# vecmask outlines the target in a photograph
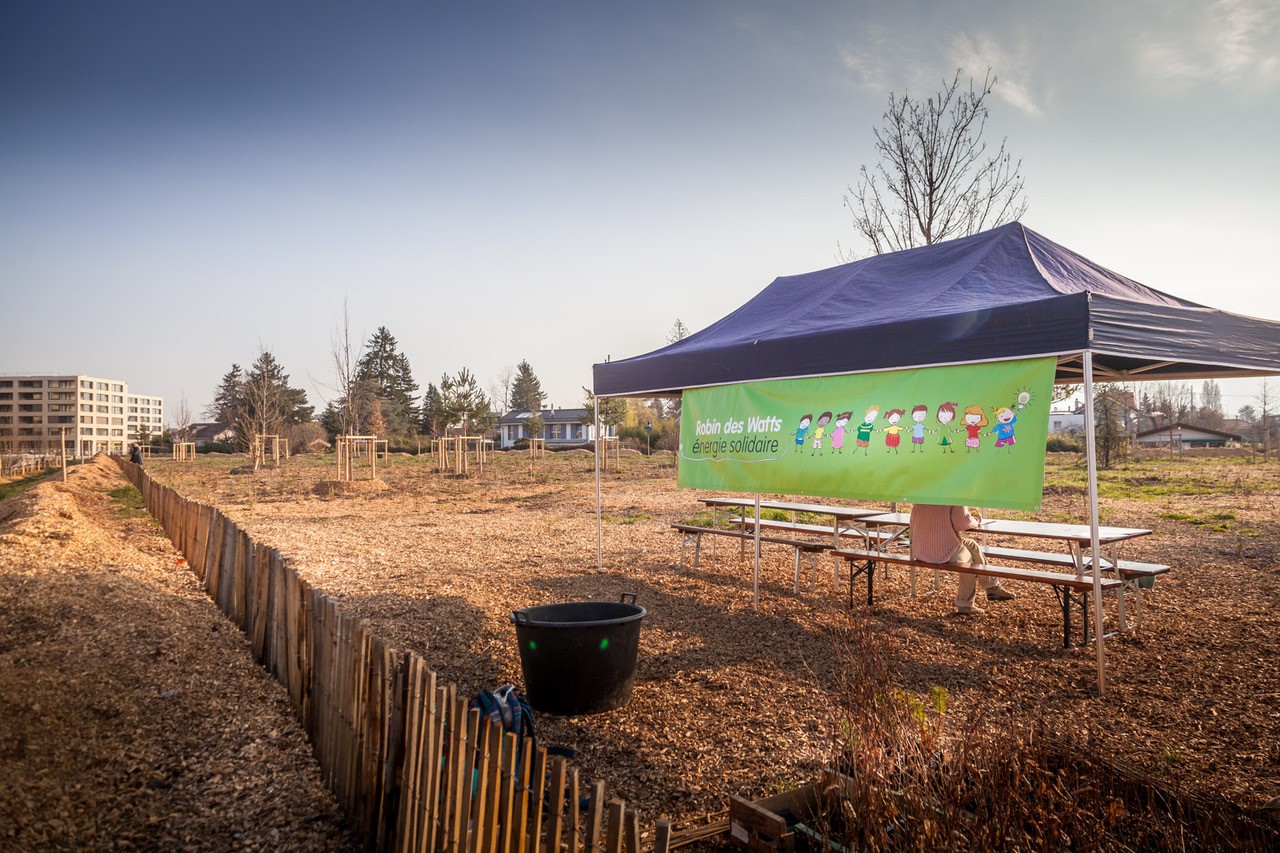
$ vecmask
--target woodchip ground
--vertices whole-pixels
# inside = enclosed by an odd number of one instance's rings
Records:
[[[603,569],[598,568],[593,461],[588,453],[551,454],[533,465],[524,456],[499,454],[482,475],[468,479],[437,475],[430,459],[394,456],[379,471],[380,482],[340,487],[321,458],[296,457],[278,469],[235,475],[242,457],[202,457],[194,465],[154,462],[146,467],[184,495],[217,505],[256,539],[279,549],[310,580],[398,648],[418,652],[465,692],[521,680],[514,631],[507,618],[514,608],[634,592],[646,608],[633,701],[619,711],[570,719],[539,715],[539,737],[547,744],[575,749],[585,778],[600,778],[648,818],[667,815],[683,825],[721,815],[734,792],[751,798],[809,782],[831,756],[841,628],[863,618],[889,643],[900,685],[926,696],[935,686],[947,689],[950,716],[1013,724],[1040,716],[1175,787],[1261,808],[1280,796],[1280,466],[1246,459],[1158,460],[1129,464],[1103,475],[1102,523],[1155,529],[1155,534],[1125,546],[1124,557],[1169,564],[1175,568],[1145,595],[1145,626],[1107,644],[1108,696],[1097,698],[1093,648],[1062,649],[1060,613],[1047,587],[1013,584],[1018,600],[990,604],[987,617],[967,620],[950,614],[954,578],[942,578],[942,595],[907,598],[903,572],[879,584],[875,609],[847,609],[847,577],[822,561],[817,588],[797,596],[789,551],[766,549],[759,610],[752,611],[750,562],[733,542],[706,547],[698,570],[680,562],[672,523],[698,517],[700,493],[676,489],[672,458],[623,455],[620,470],[603,476]],[[31,604],[67,585],[56,601],[74,602],[77,625],[93,616],[102,648],[121,631],[121,651],[152,656],[141,670],[122,658],[118,685],[144,684],[158,666],[208,659],[223,646],[232,655],[242,639],[209,629],[216,620],[143,522],[37,572],[62,545],[30,530],[29,512],[60,530],[53,505],[0,511],[5,750],[21,749],[30,766],[34,739],[56,737],[32,702],[18,698],[25,683],[69,675],[62,660],[34,642],[60,640],[71,603]],[[265,724],[275,737],[245,731],[240,749],[306,749],[294,739],[284,694],[250,673],[238,684],[191,698],[190,721],[265,716],[274,709],[279,719]],[[129,692],[105,678],[79,676],[62,698],[43,699],[81,708],[69,724],[160,750],[143,709],[112,713],[114,698]],[[135,564],[164,568],[154,592],[164,611],[200,612],[196,627],[169,627],[144,636],[150,612],[133,613],[110,591]],[[1043,511],[1019,516],[1048,521],[1085,520],[1083,474],[1075,457],[1050,458]],[[61,800],[0,803],[25,810],[29,822]],[[73,774],[75,760],[48,760],[44,771],[51,779]],[[327,827],[331,812],[311,803],[295,809]],[[84,674],[113,668],[104,658],[70,667]],[[178,697],[201,681],[188,671]]]

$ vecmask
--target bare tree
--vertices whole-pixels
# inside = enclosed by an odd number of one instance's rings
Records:
[[[1271,433],[1273,426],[1276,397],[1269,379],[1264,379],[1261,384],[1260,393],[1256,399],[1259,405],[1259,416],[1263,447],[1263,456],[1264,462],[1268,460],[1272,444]]]
[[[331,338],[331,354],[335,375],[335,385],[324,386],[338,395],[338,403],[335,408],[338,414],[340,434],[357,435],[359,416],[359,383],[357,378],[360,352],[358,345],[353,344],[350,329],[348,302],[345,296],[341,323]]]
[[[511,409],[511,401],[510,397],[513,381],[516,374],[516,367],[511,364],[505,364],[486,388],[490,399],[502,415]]]
[[[963,70],[958,68],[952,80],[924,101],[891,93],[882,125],[873,131],[880,162],[872,169],[862,165],[857,189],[848,188],[843,203],[852,212],[856,233],[871,246],[873,254],[895,251],[975,233],[1023,217],[1028,206],[1021,197],[1024,186],[1020,159],[1014,162],[1002,138],[998,151],[989,156],[983,134],[988,114],[986,99],[997,81],[989,69],[980,89],[970,77],[967,91],[959,89]],[[840,248],[839,253],[846,261],[857,256]]]
[[[175,414],[175,440],[179,442],[189,442],[193,417],[186,397],[184,393],[180,398]]]

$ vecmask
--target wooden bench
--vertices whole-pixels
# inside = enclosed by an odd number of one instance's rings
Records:
[[[698,567],[703,535],[713,535],[755,541],[755,532],[684,524],[673,524],[672,528],[682,534],[680,559],[683,566],[685,547],[691,542],[695,543],[694,569]],[[816,577],[816,559],[818,554],[832,550],[835,545],[831,542],[821,542],[762,535],[759,540],[763,544],[775,544],[790,547],[794,550],[795,560],[795,574],[794,589],[798,594],[802,563],[802,555],[808,555],[813,561],[813,569]]]
[[[845,537],[884,542],[892,538],[893,534],[880,531],[849,528],[838,528],[828,525],[788,521],[762,518],[760,522],[761,529],[781,530],[793,533],[831,537],[834,542],[837,537]],[[753,518],[740,516],[729,516],[727,522],[753,528],[755,523]]]
[[[1063,616],[1063,647],[1071,647],[1071,608],[1073,604],[1081,608],[1084,643],[1089,641],[1088,603],[1093,587],[1093,578],[1070,573],[1053,572],[1017,566],[1010,566],[987,563],[962,566],[913,558],[909,554],[855,549],[836,549],[831,552],[850,563],[850,608],[853,606],[854,579],[859,575],[865,575],[867,582],[867,605],[874,604],[874,577],[876,563],[895,564],[911,567],[1049,584],[1060,604]],[[1103,590],[1108,591],[1121,588],[1124,582],[1117,578],[1102,578],[1101,585]]]
[[[1153,585],[1155,576],[1171,571],[1169,566],[1160,564],[1126,560],[1112,561],[1104,558],[1100,564],[1103,572],[1113,572],[1122,582],[1123,587],[1119,595],[1119,613],[1121,630],[1127,630],[1131,628],[1125,605],[1125,597],[1132,594],[1135,610],[1132,627],[1140,627],[1142,622],[1142,604],[1141,587]],[[1044,552],[996,546],[983,546],[983,552],[989,558],[993,557],[1008,560],[1076,569],[1075,556],[1059,552]],[[1085,570],[1091,570],[1092,562],[1087,556],[1083,561]]]

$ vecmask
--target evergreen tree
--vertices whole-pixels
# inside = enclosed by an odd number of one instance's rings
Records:
[[[447,417],[443,405],[443,399],[440,391],[434,383],[429,383],[423,397],[420,411],[421,415],[421,429],[424,434],[437,436],[443,435],[448,426]]]
[[[239,410],[242,393],[243,376],[240,364],[233,364],[231,369],[222,378],[215,391],[214,400],[205,411],[206,416],[219,423],[229,424],[234,421]]]
[[[376,398],[381,415],[385,419],[387,431],[391,434],[405,435],[411,432],[416,413],[413,406],[414,396],[418,388],[412,377],[412,371],[407,357],[398,351],[397,341],[385,326],[380,326],[366,344],[365,353],[359,360],[355,377],[358,382],[366,384],[371,395]]]
[[[611,427],[615,429],[625,421],[628,409],[626,399],[618,397],[607,397],[599,400],[601,424],[606,428]],[[586,410],[586,415],[580,421],[585,425],[594,425],[597,399],[591,390],[583,386],[586,395],[583,406]],[[605,434],[609,434],[607,428]]]
[[[525,421],[525,427],[528,438],[544,438],[546,427],[545,419],[540,414],[535,412]]]
[[[468,434],[474,434],[492,429],[497,420],[487,396],[483,392],[473,374],[464,366],[454,378],[444,374],[439,388],[440,410],[444,419],[443,428],[461,428]]]
[[[541,411],[545,397],[540,384],[530,365],[526,360],[522,360],[517,367],[517,374],[512,383],[510,395],[510,404],[513,410],[529,412],[535,414]]]
[[[289,377],[269,350],[263,349],[254,364],[245,374],[241,387],[241,396],[232,425],[242,446],[246,446],[253,435],[284,435],[288,426],[312,421],[313,409],[308,403],[305,390],[291,388],[288,383]]]
[[[333,442],[337,436],[345,434],[345,421],[339,404],[330,400],[319,419],[320,424],[326,432],[329,441]]]

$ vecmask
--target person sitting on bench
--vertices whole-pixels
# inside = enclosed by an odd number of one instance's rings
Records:
[[[912,557],[932,562],[965,565],[985,562],[977,540],[962,535],[966,532],[978,528],[982,522],[981,511],[962,506],[914,504],[910,519]],[[979,615],[985,612],[975,601],[978,586],[982,587],[991,601],[1013,600],[1015,595],[1002,587],[997,578],[959,572],[959,585],[955,603],[957,613],[964,615]]]

